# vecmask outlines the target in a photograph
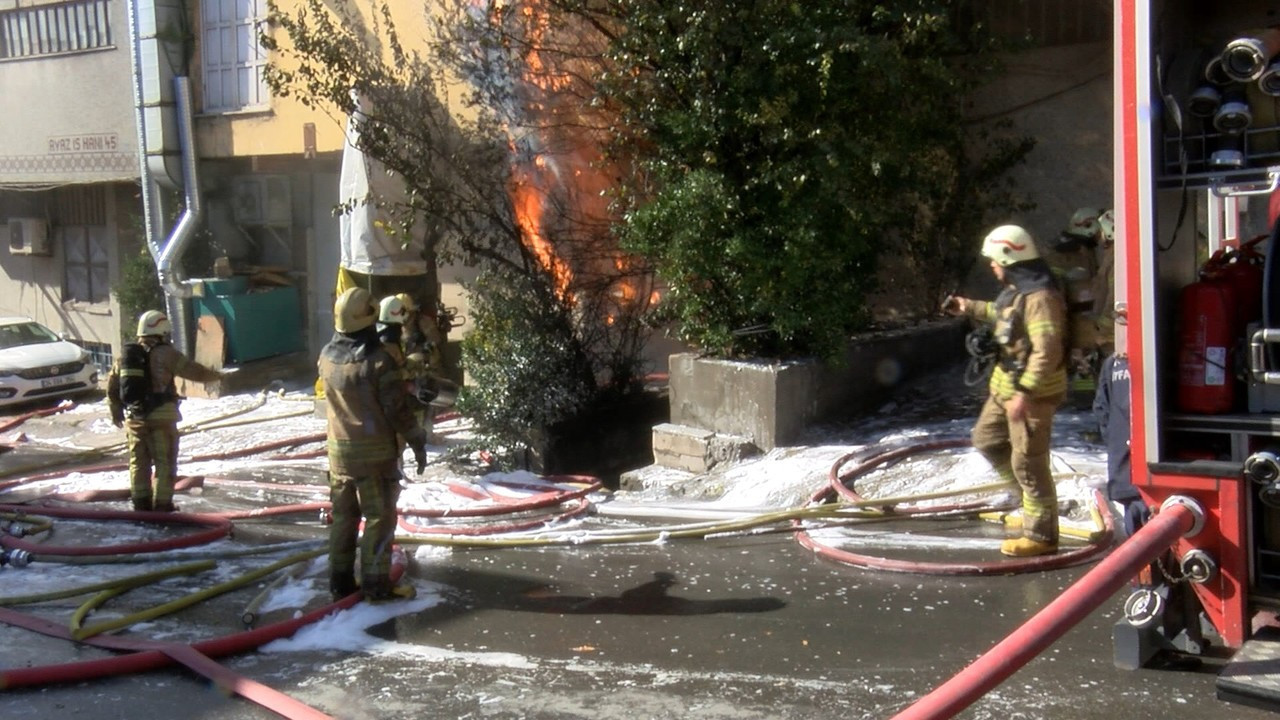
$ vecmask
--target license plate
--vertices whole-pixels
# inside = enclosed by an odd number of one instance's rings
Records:
[[[42,389],[66,384],[74,379],[68,375],[63,377],[57,377],[44,379],[40,380]]]

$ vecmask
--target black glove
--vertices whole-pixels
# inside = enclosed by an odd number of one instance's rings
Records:
[[[112,406],[110,409],[112,422],[115,427],[122,428],[124,423],[125,418],[123,408],[119,406]]]
[[[418,475],[422,475],[426,466],[426,455],[425,444],[421,443],[416,443],[411,446],[416,465],[416,471]]]
[[[422,376],[417,379],[415,393],[417,400],[424,405],[429,405],[439,395],[439,387],[435,379],[430,376]]]

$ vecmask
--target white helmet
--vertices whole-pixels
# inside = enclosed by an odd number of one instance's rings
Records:
[[[1105,243],[1109,244],[1114,243],[1115,237],[1115,227],[1114,210],[1108,209],[1101,214],[1098,218],[1098,222],[1102,239]]]
[[[985,237],[981,251],[983,255],[1002,267],[1006,267],[1018,262],[1039,258],[1040,256],[1033,239],[1029,233],[1021,227],[1016,225],[1004,225],[994,229]]]
[[[170,321],[165,313],[157,310],[150,310],[145,312],[139,317],[136,334],[138,337],[153,336],[161,336],[169,334],[173,331]]]
[[[1092,240],[1097,238],[1099,230],[1099,211],[1094,208],[1085,207],[1077,210],[1073,214],[1068,226],[1064,232],[1065,235]]]
[[[378,322],[382,324],[404,324],[411,308],[404,302],[403,294],[398,294],[385,297],[380,301]]]
[[[357,332],[372,326],[377,315],[370,293],[365,288],[353,287],[344,291],[337,299],[334,306],[335,328],[338,332],[349,333]]]

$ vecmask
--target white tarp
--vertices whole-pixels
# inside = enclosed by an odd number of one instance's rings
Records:
[[[348,120],[340,174],[339,199],[344,205],[351,204],[351,210],[340,215],[341,266],[352,271],[373,275],[419,275],[427,272],[427,264],[423,257],[424,246],[420,233],[415,233],[406,246],[400,236],[390,237],[378,225],[395,227],[394,213],[379,204],[394,206],[406,197],[403,181],[398,175],[388,173],[382,163],[365,155],[357,146],[359,125],[369,108],[363,98],[357,98],[357,110]]]

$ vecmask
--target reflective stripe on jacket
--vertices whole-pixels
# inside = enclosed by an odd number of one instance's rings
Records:
[[[1040,289],[1025,294],[1013,293],[1012,301],[1007,304],[987,301],[972,301],[968,314],[975,320],[995,324],[994,336],[1000,348],[1000,360],[994,370],[989,385],[990,393],[1003,401],[1019,391],[1036,398],[1047,398],[1064,394],[1067,389],[1067,374],[1065,364],[1065,349],[1067,316],[1065,303],[1060,293],[1049,289]]]

